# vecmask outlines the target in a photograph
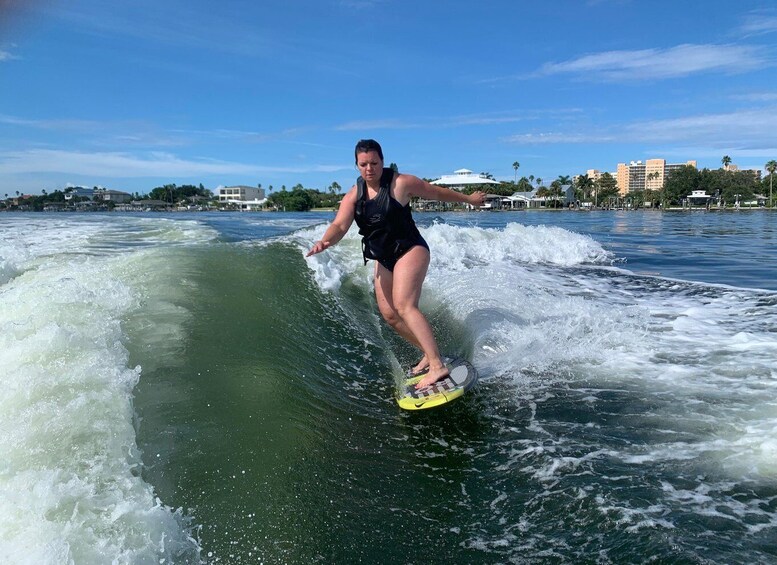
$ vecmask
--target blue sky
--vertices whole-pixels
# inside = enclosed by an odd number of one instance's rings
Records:
[[[507,180],[514,179],[513,161],[520,162],[519,174],[548,180],[593,169],[614,171],[617,163],[653,157],[717,168],[725,154],[742,168],[762,168],[766,161],[777,158],[777,9],[773,1],[504,0],[482,1],[331,0],[239,1],[167,0],[112,2],[93,0],[3,0],[0,12],[0,193],[50,191],[75,183],[143,193],[165,183],[202,183],[208,188],[235,184],[326,189],[333,181],[347,188],[354,182],[353,147],[357,139],[371,137],[382,143],[387,163],[396,162],[401,171],[432,179],[463,167]]]

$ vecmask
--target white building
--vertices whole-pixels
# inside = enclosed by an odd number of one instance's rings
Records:
[[[265,200],[265,194],[264,189],[255,187],[239,185],[238,186],[222,187],[218,187],[218,192],[219,202],[224,203],[231,203],[238,204],[246,202],[259,202]]]
[[[442,175],[439,179],[432,181],[432,184],[443,186],[460,191],[466,187],[482,187],[486,185],[496,185],[500,184],[499,182],[488,178],[480,174],[475,174],[470,170],[464,168],[454,171],[454,175]]]
[[[101,200],[106,202],[111,201],[115,203],[129,203],[132,199],[132,195],[123,191],[101,188],[97,188],[94,192],[94,200]]]
[[[75,197],[85,197],[95,201],[102,201],[106,202],[111,201],[115,203],[126,203],[132,201],[132,195],[122,191],[107,189],[103,187],[88,188],[80,187],[69,187],[65,189],[64,197],[66,201],[70,201]]]
[[[566,207],[575,203],[575,195],[574,188],[571,184],[561,185],[561,191],[559,196],[538,196],[539,188],[536,188],[528,192],[515,192],[510,196],[501,198],[501,204],[502,208],[514,209],[533,208],[545,208],[559,205]]]

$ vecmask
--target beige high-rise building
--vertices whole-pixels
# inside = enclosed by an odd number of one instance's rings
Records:
[[[586,175],[593,181],[597,181],[601,178],[601,174],[603,174],[598,170],[594,169],[590,169],[586,171]]]
[[[616,176],[620,196],[624,196],[630,192],[646,190],[655,190],[659,191],[663,189],[666,179],[672,171],[688,166],[697,167],[697,162],[693,160],[678,164],[667,164],[664,159],[649,159],[645,162],[639,161],[632,161],[628,164],[618,162]]]
[[[627,194],[629,185],[629,170],[628,166],[624,163],[618,163],[616,171],[616,180],[619,193],[621,196],[625,196]]]

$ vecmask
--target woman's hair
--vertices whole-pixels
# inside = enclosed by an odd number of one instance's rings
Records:
[[[358,154],[373,151],[377,152],[382,162],[384,159],[382,149],[379,143],[372,139],[362,139],[357,142],[354,153],[356,162],[358,162]]]

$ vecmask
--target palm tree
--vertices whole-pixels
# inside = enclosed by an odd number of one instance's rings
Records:
[[[518,161],[514,161],[516,162],[513,162],[512,167],[514,168],[515,174],[514,180],[514,184],[517,184],[517,171],[520,166],[520,164]]]
[[[567,185],[571,183],[571,179],[569,175],[559,175],[557,179],[558,183],[562,186]]]
[[[559,181],[554,181],[551,186],[548,190],[548,196],[552,198],[553,206],[554,209],[557,208],[560,203],[563,194],[561,186],[562,186]]]
[[[594,181],[586,173],[577,177],[577,188],[582,192],[583,198],[587,198],[589,195],[588,191],[594,186]]]
[[[766,163],[765,168],[770,174],[770,184],[769,199],[770,207],[773,207],[772,193],[773,189],[773,180],[774,176],[777,171],[777,161],[771,160]]]
[[[542,179],[539,177],[536,178],[536,179],[538,187],[541,187],[542,185]]]
[[[728,170],[728,168],[732,160],[731,159],[728,155],[724,155],[721,161],[725,170]]]

